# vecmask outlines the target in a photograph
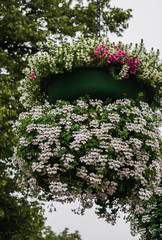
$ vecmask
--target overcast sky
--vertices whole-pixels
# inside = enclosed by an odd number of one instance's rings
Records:
[[[71,212],[71,208],[74,208],[78,206],[78,203],[74,205],[66,204],[63,205],[56,203],[57,211],[50,214],[46,209],[47,225],[50,225],[55,232],[58,233],[62,231],[67,227],[70,229],[70,232],[74,232],[75,230],[79,230],[83,240],[138,240],[140,236],[132,237],[130,231],[129,224],[125,224],[124,220],[120,219],[114,227],[108,224],[102,219],[98,219],[94,213],[94,209],[88,210],[84,216],[80,216],[76,215]],[[110,40],[116,42],[121,41],[125,43],[139,43],[143,38],[145,46],[148,50],[152,48],[156,49],[160,49],[161,55],[162,57],[162,29],[161,31],[162,15],[161,13],[162,9],[162,0],[111,0],[112,6],[120,7],[124,9],[133,8],[133,17],[129,23],[129,28],[124,32],[123,37],[117,37],[111,33],[109,36]]]
[[[140,43],[141,39],[145,40],[144,41],[145,46],[148,50],[152,48],[161,50],[160,51],[162,57],[162,26],[161,28],[162,20],[162,0],[112,0],[112,5],[125,9],[129,8],[133,9],[133,17],[129,22],[129,28],[124,32],[123,37],[116,37],[115,35],[111,34],[109,36],[110,40],[116,42],[120,40],[121,41],[125,43]]]

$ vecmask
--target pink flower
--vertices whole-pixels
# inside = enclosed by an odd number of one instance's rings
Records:
[[[129,74],[127,74],[123,77],[127,79],[129,78]]]
[[[121,56],[125,57],[126,55],[126,54],[123,50],[121,53]]]
[[[134,68],[133,67],[130,71],[131,74],[135,74],[136,73],[136,69]]]
[[[95,54],[93,55],[100,56],[101,51],[97,50],[93,53]]]
[[[111,63],[112,59],[113,59],[111,54],[111,58],[110,56],[107,61],[109,63]]]
[[[139,59],[135,59],[135,63],[137,64],[141,64],[140,63]]]
[[[35,74],[33,73],[30,74],[31,77],[35,77]]]
[[[101,45],[97,48],[98,49],[96,50],[101,52],[101,49],[105,48],[105,45]]]
[[[114,59],[116,60],[120,59],[119,58],[118,54],[114,54]]]
[[[125,61],[123,60],[120,62],[123,64],[125,64]]]
[[[98,53],[101,49],[101,45],[99,48],[97,48]]]
[[[103,58],[105,55],[105,53],[101,54],[103,55],[99,55],[100,58]]]
[[[128,66],[133,66],[134,63],[132,58],[131,57],[128,61]]]

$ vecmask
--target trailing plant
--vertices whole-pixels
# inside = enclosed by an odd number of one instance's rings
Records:
[[[154,192],[153,196],[146,202],[141,206],[137,205],[129,215],[126,219],[131,223],[131,231],[132,235],[135,235],[136,233],[140,233],[140,239],[143,240],[156,240],[161,238],[162,231],[161,227],[162,217],[162,202],[161,189],[161,185],[160,185],[156,192]]]
[[[160,146],[161,142],[159,130],[160,117],[154,110],[160,106],[161,92],[160,84],[162,79],[162,64],[159,58],[159,52],[152,49],[147,53],[142,41],[139,45],[125,45],[120,42],[116,45],[107,39],[85,39],[81,38],[71,43],[66,40],[47,42],[46,51],[40,42],[40,51],[29,58],[28,67],[24,71],[26,77],[21,81],[18,89],[21,94],[20,99],[27,111],[21,114],[14,126],[15,136],[14,164],[19,168],[21,184],[29,187],[35,196],[41,194],[48,199],[64,202],[70,202],[79,199],[82,206],[74,210],[75,213],[83,214],[86,208],[92,207],[94,202],[97,204],[96,213],[101,217],[114,224],[118,215],[118,210],[130,213],[128,219],[132,224],[132,231],[143,229],[141,239],[148,239],[159,234],[159,230],[155,231],[153,222],[156,218],[156,207],[153,202],[158,194],[160,179],[161,150]],[[60,80],[59,75],[68,72],[72,72],[78,69],[102,68],[115,81],[124,81],[126,77],[130,82],[135,80],[139,87],[140,95],[145,94],[144,89],[147,89],[147,103],[137,100],[119,99],[115,101],[105,102],[88,98],[80,98],[73,103],[59,100],[53,105],[48,104],[49,98],[45,90],[45,86],[49,79]],[[148,216],[153,213],[151,220]]]
[[[147,103],[140,102],[139,105],[132,100],[125,99],[116,101],[108,104],[104,103],[100,100],[84,99],[75,100],[74,104],[64,101],[58,101],[53,107],[48,104],[33,107],[30,111],[20,114],[18,121],[15,123],[14,128],[16,136],[16,144],[14,152],[14,163],[23,175],[22,183],[27,184],[35,196],[41,192],[49,199],[53,199],[64,202],[72,201],[79,197],[82,204],[81,214],[87,208],[92,206],[94,201],[99,207],[97,214],[101,217],[105,217],[107,221],[115,222],[119,207],[124,211],[128,211],[128,204],[131,207],[141,204],[150,199],[153,193],[160,181],[160,142],[158,126],[159,126],[160,117],[152,112]],[[111,207],[111,214],[107,212],[107,207]]]

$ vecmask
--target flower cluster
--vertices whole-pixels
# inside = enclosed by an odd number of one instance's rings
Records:
[[[28,78],[29,81],[34,81],[35,76],[34,72],[33,74],[32,72]]]
[[[127,56],[126,52],[121,50],[119,47],[119,46],[114,45],[114,49],[117,50],[113,53],[111,52],[110,54],[109,49],[110,51],[109,47],[103,44],[101,45],[100,45],[94,53],[94,55],[100,58],[106,58],[107,62],[112,65],[113,61],[117,61],[124,65],[125,64],[127,63],[128,68],[127,68],[131,74],[136,74],[136,70],[140,63],[139,59],[135,59],[127,57]],[[127,72],[124,76],[124,78],[129,78],[129,74]]]
[[[134,102],[127,99],[117,100],[113,103],[105,104],[100,100],[91,100],[79,99],[73,104],[59,100],[53,108],[47,103],[42,106],[35,106],[28,112],[20,114],[19,119],[14,126],[16,137],[16,145],[13,158],[14,164],[17,165],[23,175],[26,182],[37,195],[41,190],[50,198],[60,199],[66,196],[65,201],[68,201],[69,195],[75,198],[79,195],[87,197],[80,198],[84,208],[88,207],[91,201],[95,200],[98,205],[102,204],[108,206],[124,206],[127,204],[139,204],[150,199],[154,190],[160,181],[160,143],[158,126],[159,121],[156,115],[152,113],[148,105],[142,101],[138,107]],[[108,221],[116,219],[116,215],[109,215],[102,213],[98,215],[106,217]]]
[[[76,68],[87,67],[102,67],[106,68],[106,71],[113,75],[114,79],[118,79],[121,80],[130,76],[130,80],[133,73],[135,75],[139,84],[146,84],[146,88],[150,88],[154,105],[158,105],[160,100],[161,92],[161,88],[160,84],[162,79],[162,64],[159,59],[159,53],[152,50],[148,53],[142,43],[133,47],[131,45],[123,45],[121,42],[116,46],[107,39],[81,39],[72,43],[69,43],[65,41],[57,44],[54,42],[48,42],[46,47],[49,51],[44,51],[41,47],[39,52],[29,58],[28,68],[24,70],[26,77],[20,81],[19,91],[21,94],[20,100],[26,109],[32,106],[41,104],[47,101],[49,97],[45,95],[41,87],[51,73],[54,74],[64,73],[66,71],[71,71]],[[34,81],[28,81],[30,74],[35,73]]]
[[[131,213],[127,216],[127,220],[130,221],[131,225],[131,229],[132,235],[135,235],[137,232],[140,233],[140,240],[150,240],[150,239],[154,240],[161,239],[161,223],[160,219],[161,217],[162,203],[162,199],[161,195],[162,191],[161,184],[156,190],[156,191],[153,195],[148,201],[144,203],[142,207],[138,205],[137,205],[132,209]]]

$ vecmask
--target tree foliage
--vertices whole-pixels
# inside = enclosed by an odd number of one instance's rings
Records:
[[[52,228],[47,227],[46,230],[44,238],[41,240],[81,240],[80,235],[79,236],[78,231],[76,231],[73,233],[69,234],[68,232],[68,228],[64,228],[66,229],[61,233],[58,235],[55,234],[51,229]]]
[[[17,83],[11,80],[11,76],[7,75],[1,74],[0,79],[0,131],[1,135],[0,142],[0,159],[2,159],[7,158],[12,156],[12,142],[13,134],[11,129],[12,123],[12,121],[16,119],[17,118],[17,114],[21,111],[22,107],[20,107],[19,100],[18,92],[16,91],[17,85]]]
[[[4,161],[0,161],[0,240],[68,240],[66,239],[72,240],[81,239],[77,231],[74,233],[69,234],[66,228],[61,234],[57,235],[52,231],[50,227],[45,227],[45,220],[46,220],[43,216],[44,211],[41,205],[36,201],[31,200],[29,201],[27,197],[18,186],[16,182],[16,175],[13,174],[13,172]]]
[[[16,178],[10,174],[8,170],[6,170],[6,164],[0,161],[0,240],[26,240],[24,239],[30,240],[41,239],[42,233],[43,228],[44,230],[44,223],[45,219],[43,217],[43,211],[36,201],[29,202],[26,197],[19,193],[21,192],[16,182]],[[19,194],[17,195],[18,191]]]
[[[27,0],[14,0],[10,1],[8,0],[4,1],[0,0],[0,7],[1,19],[0,32],[3,32],[0,38],[1,55],[4,49],[8,51],[4,56],[9,54],[19,59],[24,54],[28,54],[37,50],[37,42],[42,41],[50,34],[60,34],[73,37],[79,32],[83,33],[84,36],[91,36],[96,34],[96,21],[97,15],[96,13],[97,1],[88,0],[88,6],[84,6],[82,0],[78,1],[76,5],[72,0],[67,1],[65,0],[39,0],[35,1]],[[101,3],[101,15],[102,19],[101,30],[107,29],[111,32],[113,32],[119,35],[128,27],[128,21],[131,17],[131,9],[123,10],[123,9],[110,6],[110,0],[103,0]]]
[[[66,36],[74,37],[78,32],[82,32],[85,36],[89,35],[91,36],[96,34],[96,20],[97,16],[96,11],[97,5],[97,1],[89,0],[87,6],[83,6],[83,0],[76,1],[75,5],[73,0],[39,0],[35,1],[29,0],[10,0],[0,1],[1,24],[0,30],[3,34],[0,39],[0,44],[2,49],[7,49],[9,54],[13,55],[16,53],[17,57],[22,56],[22,53],[28,53],[36,50],[36,43],[39,41],[43,41],[48,34],[62,34]],[[103,0],[101,3],[101,15],[102,23],[101,30],[107,29],[108,31],[113,32],[119,35],[128,27],[128,21],[132,15],[130,9],[126,10],[110,6],[110,0]]]
[[[11,140],[13,136],[11,130],[11,121],[15,119],[19,112],[23,110],[21,105],[19,103],[19,97],[17,91],[17,85],[23,76],[22,71],[26,65],[26,59],[28,55],[37,52],[37,43],[45,41],[46,37],[67,36],[74,37],[79,32],[86,36],[91,36],[96,34],[96,7],[96,1],[89,0],[87,6],[84,6],[82,0],[77,0],[75,5],[73,0],[68,1],[64,0],[39,0],[35,1],[29,0],[0,0],[0,56],[1,60],[0,65],[1,72],[0,83],[0,111],[1,115],[0,120],[0,133],[2,131],[0,143],[0,158],[8,157],[12,155],[11,147],[12,145]],[[131,17],[131,10],[122,10],[124,9],[110,7],[110,0],[103,0],[101,4],[102,23],[101,30],[107,28],[110,32],[114,32],[119,35],[124,29],[128,27],[128,21]]]

